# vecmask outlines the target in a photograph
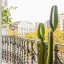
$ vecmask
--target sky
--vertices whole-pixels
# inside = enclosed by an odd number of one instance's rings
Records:
[[[63,11],[64,13],[64,1],[62,0],[8,0],[8,7],[12,6],[16,6],[19,7],[15,10],[11,11],[11,17],[13,18],[13,22],[16,21],[24,21],[37,22],[43,22],[43,23],[48,20],[49,20],[51,7],[54,5],[57,5],[58,7],[58,12],[60,15]]]

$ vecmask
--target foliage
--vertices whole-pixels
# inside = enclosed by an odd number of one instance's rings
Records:
[[[54,43],[59,43],[60,44],[64,43],[64,31],[63,31],[59,29],[59,25],[58,24],[57,28],[54,33]],[[33,32],[31,32],[25,35],[25,38],[34,39],[38,39],[39,40],[38,36],[37,35],[37,31]],[[45,40],[43,41],[48,42],[48,34],[51,29],[49,28],[45,28]]]
[[[10,10],[16,10],[17,7],[13,7],[11,6],[10,8],[6,8],[2,6],[2,26],[3,28],[7,26],[7,25],[10,26],[11,26],[11,23],[13,18],[11,18],[11,15]]]
[[[28,33],[24,36],[25,38],[34,39],[38,39],[39,40],[37,36],[37,31]]]
[[[12,31],[12,30],[8,28],[8,35],[11,36],[15,36],[13,35],[17,36],[21,36],[21,35],[18,31],[14,30],[16,31]]]
[[[57,28],[54,33],[54,43],[59,43],[60,44],[64,43],[64,31],[63,31],[59,29],[59,25],[58,24]],[[50,30],[50,28],[45,28],[45,42],[48,42],[48,34]]]
[[[54,33],[54,42],[56,43],[60,43],[60,44],[64,43],[64,31],[59,30],[57,29]]]

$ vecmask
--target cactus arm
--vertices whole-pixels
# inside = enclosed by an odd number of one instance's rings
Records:
[[[48,50],[47,63],[45,64],[53,64],[53,31],[50,31],[49,35],[48,44]]]
[[[43,39],[44,41],[44,37],[45,31],[44,24],[42,23],[40,23],[38,27],[38,37],[39,39]]]
[[[54,5],[54,7],[53,5],[51,9],[50,20],[50,26],[53,31],[55,31],[57,27],[58,21],[58,10],[56,5]]]
[[[40,49],[38,59],[38,64],[45,64],[45,56],[44,58],[45,52],[44,54],[45,50],[45,44],[42,40],[40,44]]]

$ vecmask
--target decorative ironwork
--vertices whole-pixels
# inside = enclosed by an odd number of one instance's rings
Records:
[[[16,37],[16,36],[2,36],[2,60],[6,61],[6,62],[12,63],[12,64],[38,64],[39,45],[40,45],[40,41],[36,41],[36,40],[25,39],[21,37]],[[59,48],[58,48],[60,45],[55,44],[55,54],[54,55],[56,56],[54,57],[54,64],[63,64],[63,61],[61,59],[59,59],[60,58],[58,54],[60,50],[58,50]],[[46,47],[45,50],[46,50],[46,56],[45,56],[45,60],[47,56],[47,43],[46,43]],[[62,46],[62,45],[61,45]],[[46,60],[45,61],[46,61]]]

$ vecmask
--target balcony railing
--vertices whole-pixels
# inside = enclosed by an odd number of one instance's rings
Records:
[[[2,60],[3,60],[12,64],[38,64],[38,59],[39,49],[40,41],[38,41],[27,39],[21,37],[11,36],[2,36]],[[63,64],[63,61],[64,59],[62,55],[63,55],[63,52],[60,52],[58,46],[64,46],[62,45],[57,45],[56,43],[55,47],[54,56],[54,64]],[[47,52],[47,48],[45,49]],[[47,54],[46,52],[46,56],[47,58]],[[59,55],[61,55],[61,59],[60,56]],[[47,47],[47,43],[46,46]]]

